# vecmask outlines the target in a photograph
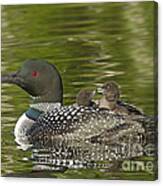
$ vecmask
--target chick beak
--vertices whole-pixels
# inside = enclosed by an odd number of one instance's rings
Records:
[[[104,92],[103,87],[98,87],[97,89],[97,93],[102,94],[103,94],[103,90]]]

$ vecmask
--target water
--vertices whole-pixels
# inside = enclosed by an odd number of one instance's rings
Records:
[[[154,87],[156,87],[154,79],[154,71],[156,54],[154,49],[155,45],[155,39],[154,30],[156,17],[154,13],[155,5],[153,2],[137,2],[133,3],[109,3],[87,4],[71,4],[49,5],[15,5],[2,7],[2,73],[13,71],[19,68],[24,60],[35,58],[47,59],[51,63],[55,64],[59,70],[63,79],[64,91],[64,104],[68,105],[75,102],[75,97],[81,88],[94,88],[102,84],[108,80],[113,80],[119,83],[121,87],[121,95],[122,99],[139,107],[148,115],[155,115],[156,104]],[[18,117],[27,109],[30,102],[29,96],[19,88],[11,85],[2,85],[2,175],[33,176],[67,178],[85,178],[112,179],[116,178],[127,179],[153,179],[154,174],[147,172],[108,172],[102,173],[97,170],[69,170],[64,173],[31,173],[32,165],[31,161],[25,161],[26,157],[30,157],[31,152],[25,152],[17,148],[14,139],[13,130]]]

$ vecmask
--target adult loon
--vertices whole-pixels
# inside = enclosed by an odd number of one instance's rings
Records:
[[[22,149],[27,150],[28,148],[43,149],[51,149],[52,155],[52,159],[74,159],[83,162],[94,161],[113,160],[130,158],[144,155],[144,147],[148,144],[147,140],[155,143],[155,138],[150,138],[152,130],[154,136],[156,135],[154,130],[155,124],[150,125],[148,121],[146,126],[143,118],[135,119],[128,118],[127,116],[120,115],[106,109],[101,109],[98,107],[68,105],[70,106],[63,106],[63,88],[61,76],[55,66],[43,60],[27,60],[17,72],[2,76],[2,83],[9,83],[17,85],[31,95],[33,102],[30,107],[18,120],[15,127],[15,139]]]

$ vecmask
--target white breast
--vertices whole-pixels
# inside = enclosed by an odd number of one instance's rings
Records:
[[[27,130],[29,130],[34,123],[34,121],[28,118],[25,113],[24,113],[19,119],[16,124],[14,131],[15,139],[16,143],[18,143],[19,144],[21,149],[23,150],[27,150],[31,145],[31,143],[30,145],[26,135]]]

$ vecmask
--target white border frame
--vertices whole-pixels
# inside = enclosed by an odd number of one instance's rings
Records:
[[[163,52],[161,52],[163,49],[163,38],[161,34],[162,33],[163,33],[163,0],[157,0],[155,1],[159,3],[159,31],[158,29],[159,36],[158,43],[159,47],[158,54],[159,52],[158,61],[159,61],[158,66],[158,71],[159,75],[158,77],[159,83],[158,81],[159,86],[158,97],[159,101],[158,105],[159,117],[159,125],[158,129],[159,133],[159,148],[158,146],[159,152],[159,180],[153,182],[145,181],[130,181],[108,180],[76,180],[64,179],[66,180],[58,179],[51,179],[43,178],[45,179],[37,178],[3,178],[5,177],[0,178],[0,183],[2,186],[4,185],[21,186],[29,186],[29,184],[34,185],[44,186],[44,185],[48,184],[48,186],[59,186],[57,185],[64,186],[62,185],[71,186],[84,186],[82,185],[97,186],[105,185],[108,186],[114,186],[115,184],[123,186],[136,185],[140,185],[138,186],[145,185],[163,185],[163,134],[161,134],[163,131],[163,99],[161,95],[163,95],[163,83],[160,82],[163,81]],[[42,4],[63,3],[79,3],[98,2],[131,2],[136,1],[136,0],[125,0],[127,1],[121,0],[1,0],[0,4],[2,5],[13,4]],[[138,1],[144,1],[142,0],[137,0]]]
[[[46,4],[44,3],[48,4],[57,3],[55,4],[62,3],[95,3],[100,2],[98,3],[103,2],[131,2],[136,1],[136,2],[140,1],[138,2],[144,1],[142,0],[41,0],[43,1],[39,0],[32,0],[34,1],[30,0],[0,0],[2,1],[1,4]],[[151,1],[153,0],[143,0],[145,1]]]

